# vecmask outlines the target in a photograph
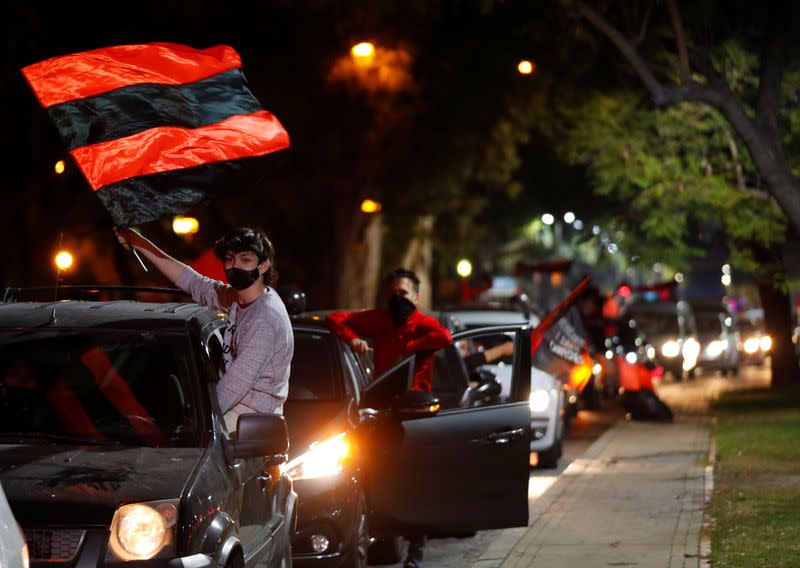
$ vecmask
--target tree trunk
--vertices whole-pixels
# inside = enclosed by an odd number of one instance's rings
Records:
[[[761,303],[763,307],[766,331],[773,340],[771,356],[771,368],[772,374],[771,385],[773,389],[780,389],[795,385],[800,384],[800,369],[791,339],[793,327],[790,298],[786,292],[776,287],[774,279],[763,277],[759,278],[758,287]]]
[[[337,290],[336,306],[351,309],[359,309],[375,307],[378,293],[378,286],[380,278],[383,231],[382,218],[380,214],[373,214],[366,218],[361,226],[362,230],[351,244],[349,251],[342,259]]]
[[[421,281],[420,290],[419,306],[420,310],[427,311],[431,309],[433,296],[432,289],[431,273],[433,262],[433,248],[432,238],[435,219],[433,215],[426,215],[418,218],[413,236],[401,261],[403,267],[415,272]]]

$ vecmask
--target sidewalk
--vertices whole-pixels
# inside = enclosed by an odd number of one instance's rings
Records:
[[[707,418],[682,416],[671,424],[622,421],[603,434],[582,457],[569,466],[546,493],[531,503],[529,527],[501,531],[485,552],[472,566],[478,568],[562,567],[567,568],[615,567],[678,568],[700,566],[700,534],[702,529],[705,492],[705,467],[711,442],[710,425]]]

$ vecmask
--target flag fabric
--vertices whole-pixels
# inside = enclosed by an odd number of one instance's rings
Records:
[[[177,44],[154,43],[111,47],[53,58],[24,68],[22,72],[40,103],[48,112],[65,142],[72,157],[119,227],[125,227],[188,211],[210,192],[246,169],[247,160],[289,147],[289,136],[276,117],[264,109],[247,86],[238,52],[226,45],[200,50]]]

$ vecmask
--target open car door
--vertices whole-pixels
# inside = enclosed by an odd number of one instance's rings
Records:
[[[360,407],[379,409],[378,418],[365,427],[361,441],[366,447],[367,489],[372,534],[376,536],[453,533],[527,525],[530,428],[531,417],[529,403],[531,369],[530,356],[530,327],[518,325],[473,330],[454,335],[453,344],[436,352],[417,356],[434,357],[433,395],[442,403],[438,414],[417,418],[404,418],[391,408],[392,399],[409,387],[415,358],[410,358],[395,366],[365,389]],[[505,334],[513,345],[513,354],[505,364],[511,367],[511,381],[487,386],[485,382],[495,380],[485,374],[470,376],[465,356],[469,348],[478,353],[479,337]],[[472,395],[493,391],[495,396],[484,397]]]

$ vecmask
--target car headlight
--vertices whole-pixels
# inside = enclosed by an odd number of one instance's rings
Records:
[[[285,472],[294,480],[310,479],[331,476],[341,472],[343,468],[343,463],[349,453],[349,445],[345,437],[345,433],[340,433],[332,438],[314,443],[310,446],[309,450],[291,461],[285,467]]]
[[[762,351],[770,351],[772,347],[772,340],[770,336],[762,336],[760,342],[760,347]]]
[[[760,348],[761,343],[758,337],[749,337],[744,343],[744,348],[745,352],[749,354],[753,354],[757,352]]]
[[[689,337],[684,343],[682,349],[682,354],[685,359],[693,360],[697,358],[700,353],[700,345],[696,339]]]
[[[716,357],[722,354],[726,350],[728,346],[728,342],[725,340],[715,340],[710,342],[707,348],[708,355],[712,357]]]
[[[680,346],[678,342],[673,340],[669,340],[662,345],[661,351],[663,356],[669,358],[673,358],[678,356],[681,350]]]
[[[24,544],[21,551],[21,566],[24,568],[29,568],[30,564],[28,547],[27,544]]]
[[[177,510],[178,500],[164,500],[144,503],[138,503],[121,506],[115,512],[110,531],[109,546],[110,552],[118,558],[125,561],[146,560],[153,558],[161,552],[167,550],[171,552],[174,547],[174,536],[177,519]]]
[[[550,402],[550,395],[548,391],[543,389],[536,389],[531,392],[529,402],[531,411],[538,413],[546,411],[548,409]]]

